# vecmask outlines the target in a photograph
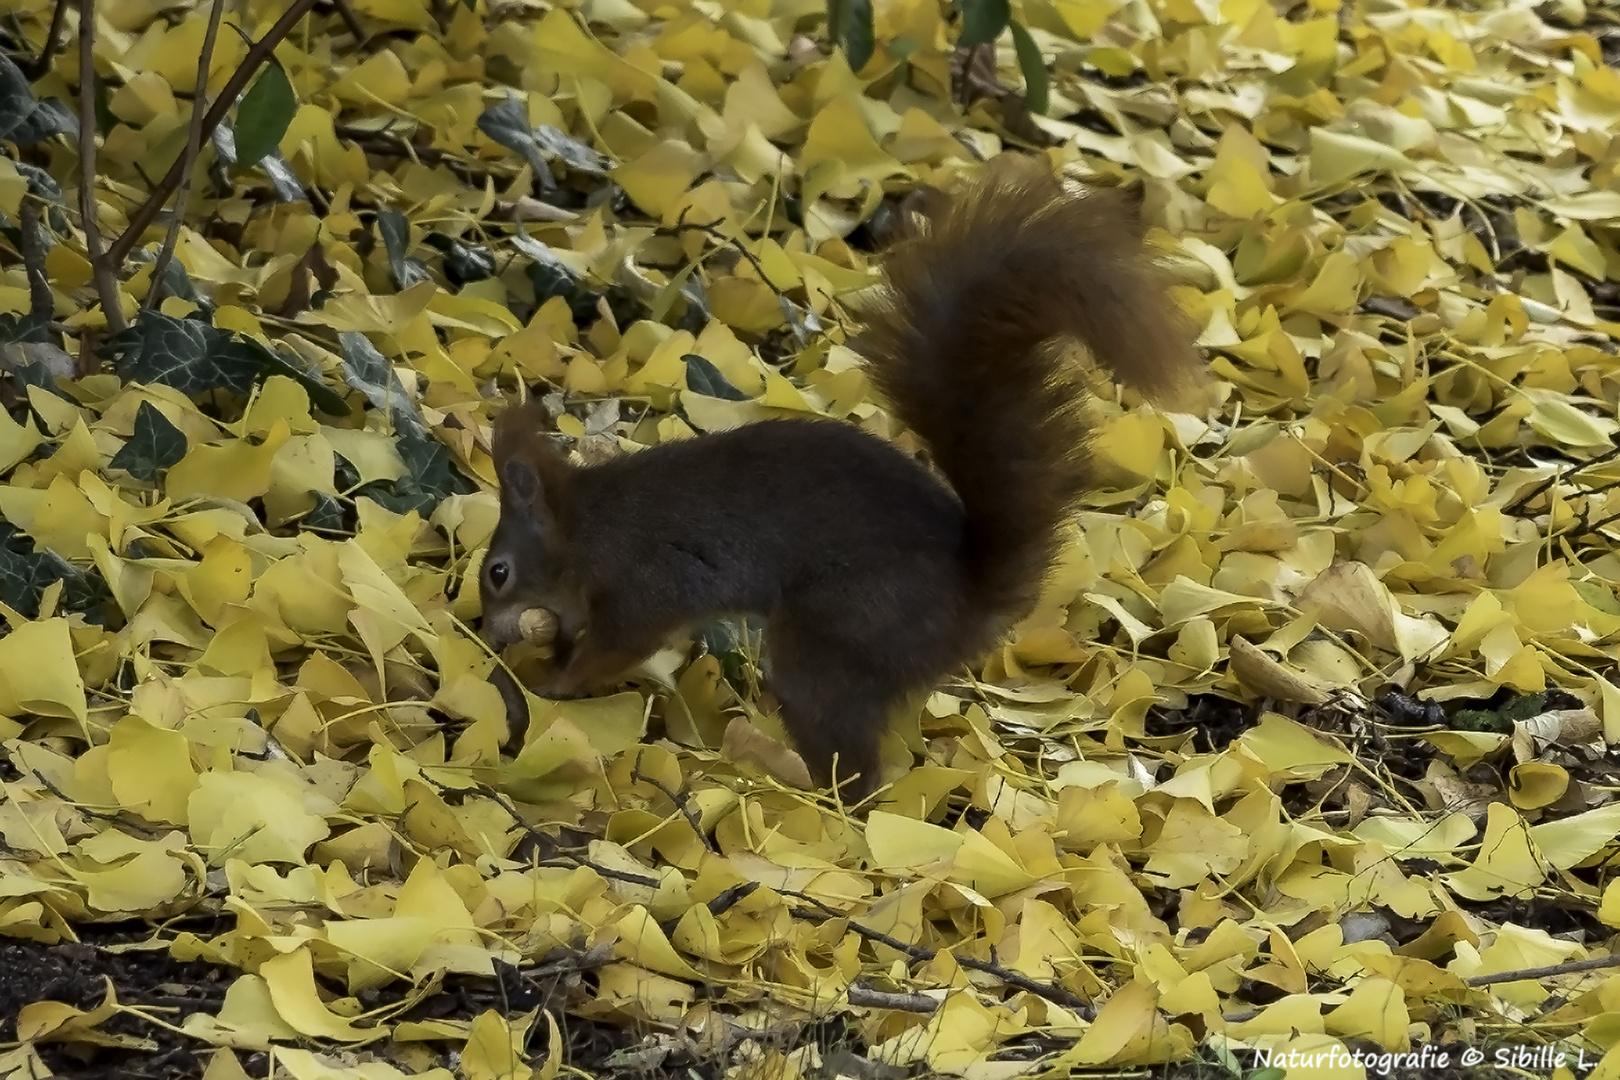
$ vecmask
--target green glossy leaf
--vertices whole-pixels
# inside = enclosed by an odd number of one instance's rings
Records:
[[[686,354],[682,358],[686,365],[686,377],[687,387],[694,392],[721,399],[736,401],[746,401],[750,397],[728,381],[714,364],[698,354]]]
[[[1027,106],[1032,113],[1043,114],[1049,106],[1050,86],[1048,69],[1038,46],[1033,37],[1025,26],[1017,22],[1011,22],[1010,27],[1020,68],[1025,80],[1025,98]]]
[[[409,256],[410,244],[410,227],[406,217],[396,209],[388,208],[378,212],[377,224],[397,287],[404,290],[431,278],[422,262]]]
[[[63,603],[66,610],[87,612],[95,608],[109,595],[105,582],[97,572],[80,569],[48,550],[36,550],[31,539],[8,523],[0,520],[0,600],[25,617],[36,618],[44,590],[57,580],[63,583]]]
[[[159,472],[173,466],[183,458],[187,449],[187,441],[182,431],[175,426],[150,401],[143,401],[137,413],[132,436],[110,461],[111,467],[124,470],[139,479],[150,482],[156,481]]]
[[[256,357],[229,334],[199,319],[170,317],[154,309],[143,309],[131,326],[108,341],[107,348],[113,354],[120,376],[127,381],[163,384],[192,395],[218,390],[243,393],[252,386],[261,368]]]
[[[829,0],[829,25],[832,38],[844,51],[851,71],[859,71],[867,64],[875,50],[875,30],[871,0]]]
[[[373,406],[388,415],[395,430],[403,438],[429,439],[426,427],[414,401],[409,397],[394,371],[392,365],[361,333],[348,331],[340,334],[343,378],[350,387],[361,392]]]
[[[234,129],[237,159],[242,166],[252,166],[277,149],[297,110],[296,95],[286,74],[279,64],[272,62],[266,66],[262,73],[243,96],[238,107]]]
[[[52,135],[63,133],[76,137],[78,130],[78,118],[56,99],[36,100],[25,74],[6,55],[0,54],[0,137],[20,145],[32,145]]]
[[[963,29],[958,41],[959,46],[970,47],[995,41],[1010,23],[1011,13],[1009,0],[960,0],[960,6],[963,16]]]

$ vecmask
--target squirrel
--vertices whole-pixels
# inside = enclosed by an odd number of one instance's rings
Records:
[[[931,218],[883,256],[889,288],[852,344],[896,417],[921,438],[934,470],[882,439],[834,419],[771,419],[669,443],[590,466],[575,466],[544,436],[534,403],[502,412],[494,423],[493,456],[500,484],[500,517],[479,575],[485,635],[496,648],[520,639],[523,614],[539,607],[555,615],[559,669],[537,694],[570,697],[616,680],[685,628],[722,613],[764,615],[768,681],[792,739],[815,779],[857,802],[876,790],[889,707],[984,654],[1034,607],[1077,499],[1094,485],[1083,371],[1059,345],[1075,338],[1118,380],[1152,398],[1198,377],[1203,362],[1144,245],[1136,200],[1117,188],[1074,195],[1045,162],[1003,155],[957,193],[931,206]]]

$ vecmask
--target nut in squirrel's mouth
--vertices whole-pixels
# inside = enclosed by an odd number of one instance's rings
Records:
[[[518,636],[497,643],[492,639],[491,644],[495,651],[525,685],[536,685],[551,676],[565,659],[570,642],[564,639],[557,615],[550,610],[536,607],[522,611],[518,621]]]
[[[528,644],[542,647],[552,645],[556,642],[559,634],[559,621],[556,614],[545,608],[536,607],[523,611],[519,617],[518,626],[522,641]]]

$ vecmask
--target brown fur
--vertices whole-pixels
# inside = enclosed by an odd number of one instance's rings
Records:
[[[774,420],[670,444],[586,468],[572,467],[548,442],[532,409],[506,412],[495,421],[495,457],[502,485],[502,513],[481,581],[486,631],[497,644],[515,640],[520,612],[538,605],[558,614],[563,667],[544,693],[572,695],[617,678],[682,628],[722,612],[754,612],[767,616],[768,676],[796,744],[819,781],[840,780],[854,797],[870,791],[879,779],[879,745],[891,704],[980,655],[1033,606],[1074,502],[1090,485],[1082,374],[1054,346],[1053,338],[1074,337],[1125,384],[1154,395],[1198,374],[1200,360],[1143,251],[1134,205],[1117,192],[1068,195],[1042,162],[999,160],[884,260],[892,288],[858,344],[896,414],[922,438],[945,481],[889,444],[834,421]]]

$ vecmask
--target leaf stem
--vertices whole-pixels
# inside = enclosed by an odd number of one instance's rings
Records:
[[[106,258],[99,226],[96,195],[97,171],[94,46],[95,42],[95,0],[79,0],[80,16],[79,42],[80,82],[79,94],[80,208],[87,253],[92,264],[96,288],[108,327],[114,333],[123,331],[127,326],[120,305],[117,279],[113,269],[119,262]]]
[[[183,155],[181,176],[164,241],[153,268],[151,282],[143,307],[152,308],[162,299],[164,276],[174,252],[187,201],[192,174],[200,151],[204,119],[203,105],[206,100],[212,58],[225,0],[213,0],[198,65],[195,93],[193,97],[188,138]]]
[[[57,0],[52,13],[52,17],[44,41],[41,46],[39,54],[29,66],[28,76],[31,82],[42,77],[49,71],[52,60],[56,52],[63,25],[65,21],[65,13],[72,0]]]

